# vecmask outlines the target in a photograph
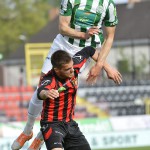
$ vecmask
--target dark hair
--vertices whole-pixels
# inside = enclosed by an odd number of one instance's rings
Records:
[[[68,54],[70,53],[66,53],[68,52],[61,50],[57,50],[59,51],[54,52],[51,57],[51,63],[54,69],[55,68],[61,68],[62,66],[63,65],[69,63],[72,59],[70,55]]]

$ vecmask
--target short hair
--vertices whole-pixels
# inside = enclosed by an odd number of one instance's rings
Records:
[[[72,60],[71,55],[70,57],[69,53],[66,53],[68,52],[61,50],[57,50],[59,51],[54,52],[51,57],[51,63],[54,69],[55,68],[59,68],[59,69],[63,66],[61,65],[67,64]]]

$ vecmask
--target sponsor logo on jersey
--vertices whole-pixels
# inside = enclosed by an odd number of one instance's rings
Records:
[[[80,55],[76,55],[72,57],[75,58],[80,61],[82,60],[82,56]]]
[[[45,80],[41,82],[41,85],[47,85],[51,83],[51,80]]]
[[[58,131],[55,131],[55,133],[63,135],[64,134]]]
[[[54,142],[54,145],[62,145],[62,143],[58,142]]]

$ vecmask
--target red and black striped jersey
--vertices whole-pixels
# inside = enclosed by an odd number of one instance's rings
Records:
[[[76,101],[76,96],[78,84],[77,80],[80,69],[85,63],[88,58],[93,56],[95,52],[95,49],[89,46],[83,49],[77,53],[73,56],[74,68],[74,77],[70,79],[63,79],[63,80],[58,77],[53,69],[51,70],[41,79],[40,84],[38,89],[38,93],[37,95],[39,99],[41,99],[39,95],[39,93],[43,90],[47,90],[54,89],[58,90],[59,88],[63,86],[66,90],[63,91],[59,93],[59,97],[53,100],[48,98],[47,99],[43,101],[43,108],[41,116],[41,121],[48,122],[59,121],[63,121],[67,122],[74,118],[74,113]]]

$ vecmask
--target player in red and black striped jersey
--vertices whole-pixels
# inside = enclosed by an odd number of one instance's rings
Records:
[[[80,68],[83,66],[88,58],[93,56],[95,54],[95,49],[91,47],[87,47],[75,54],[73,58],[67,53],[61,50],[53,54],[52,61],[53,69],[48,72],[42,79],[40,83],[41,84],[38,90],[38,97],[39,99],[43,99],[43,97],[40,97],[41,94],[51,92],[48,90],[51,90],[56,93],[57,97],[53,96],[50,97],[46,96],[43,106],[42,116],[42,121],[46,122],[59,121],[64,121],[68,122],[69,121],[73,118],[74,112],[74,108],[76,96],[77,88],[77,80]],[[59,93],[58,89],[62,87],[64,89],[63,91]],[[58,63],[59,65],[56,64]]]
[[[76,96],[78,85],[77,80],[80,68],[83,66],[88,58],[91,57],[95,60],[97,59],[98,55],[97,51],[91,47],[87,47],[76,53],[72,58],[67,52],[60,50],[54,53],[51,58],[51,62],[53,67],[41,80],[38,90],[38,98],[45,101],[43,103],[43,108],[41,116],[41,130],[48,150],[52,150],[56,148],[59,150],[65,149],[66,150],[90,150],[90,146],[82,133],[79,128],[77,123],[73,120],[76,101]]]

